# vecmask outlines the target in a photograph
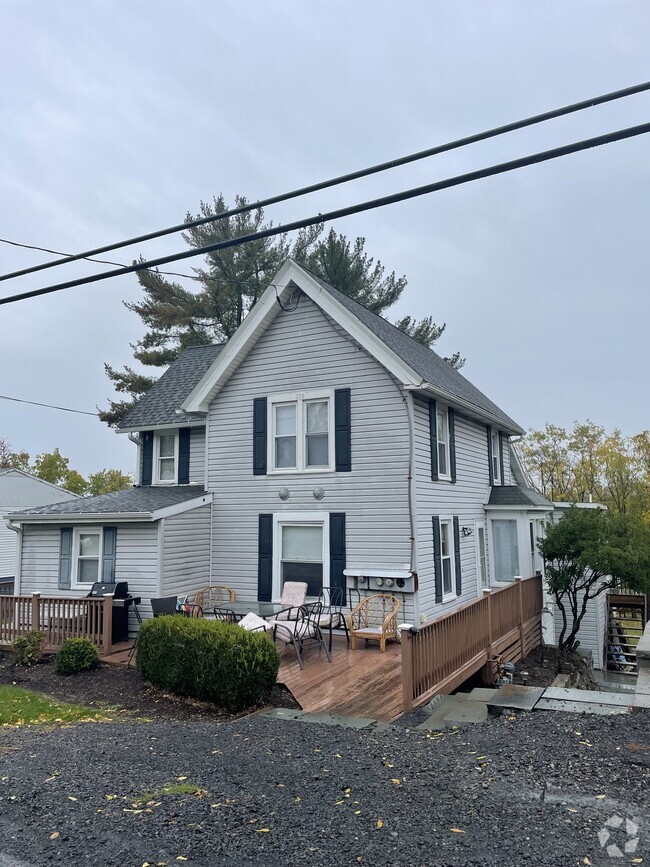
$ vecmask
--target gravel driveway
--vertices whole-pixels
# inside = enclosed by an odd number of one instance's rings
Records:
[[[43,865],[193,865],[517,865],[615,865],[650,859],[650,715],[605,717],[539,712],[527,715],[495,718],[483,724],[439,735],[402,729],[345,729],[252,716],[230,724],[207,721],[86,724],[46,731],[38,728],[0,731],[0,864]],[[608,846],[629,847],[624,857],[610,857],[599,843],[598,832],[614,816],[638,824],[609,828]],[[191,788],[199,794],[163,794],[170,784]]]

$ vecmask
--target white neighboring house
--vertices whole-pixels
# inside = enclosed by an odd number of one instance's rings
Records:
[[[521,485],[511,461],[510,438],[522,435],[522,428],[441,357],[289,259],[226,346],[197,346],[184,352],[121,422],[118,430],[138,442],[136,486],[130,490],[32,510],[11,517],[21,528],[20,592],[84,596],[92,578],[127,580],[133,594],[146,598],[192,593],[210,583],[232,586],[239,601],[278,600],[284,580],[305,580],[313,596],[322,588],[397,593],[404,603],[400,617],[411,624],[443,615],[478,597],[484,591],[533,574],[540,567],[532,540],[554,505]]]
[[[78,495],[36,477],[22,470],[11,468],[0,469],[0,516],[22,509],[53,504],[78,499]],[[0,582],[13,584],[17,572],[18,540],[16,531],[9,528],[4,520],[0,520]]]

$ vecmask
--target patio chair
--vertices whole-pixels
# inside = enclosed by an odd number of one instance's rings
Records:
[[[375,594],[365,598],[353,609],[348,619],[351,641],[351,648],[356,650],[356,638],[367,640],[378,640],[380,644],[380,651],[385,652],[386,640],[397,639],[397,617],[401,603],[396,597],[388,594]]]
[[[200,590],[195,594],[194,601],[194,605],[198,606],[202,612],[208,611],[211,613],[212,609],[219,608],[226,602],[235,602],[236,598],[235,591],[228,587],[223,585],[210,585]]]
[[[306,582],[298,582],[286,581],[283,586],[280,602],[281,605],[291,606],[288,610],[280,612],[276,619],[279,620],[291,620],[296,619],[300,612],[300,608],[304,605],[308,586]]]
[[[175,614],[177,613],[177,606],[178,596],[170,596],[168,597],[163,597],[150,599],[151,606],[154,618],[159,616]]]
[[[327,661],[331,663],[331,656],[328,649],[319,623],[322,616],[323,603],[319,601],[302,607],[298,612],[296,619],[286,620],[277,619],[269,621],[273,628],[273,639],[279,639],[285,643],[293,645],[300,668],[303,669],[302,653],[307,642],[317,643],[325,652]]]
[[[320,598],[323,606],[321,618],[319,622],[320,629],[329,631],[329,650],[331,653],[332,647],[332,634],[333,630],[343,628],[348,644],[350,643],[350,637],[346,618],[343,613],[342,609],[345,603],[345,591],[340,588],[329,589],[323,587]]]

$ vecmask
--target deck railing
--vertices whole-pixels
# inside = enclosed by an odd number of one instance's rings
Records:
[[[87,638],[97,646],[102,654],[107,654],[111,647],[112,617],[112,597],[88,598],[56,597],[44,597],[39,594],[18,596],[0,596],[0,649],[9,648],[15,639],[33,630],[40,630],[44,635],[44,651],[56,651],[67,638]]]
[[[500,590],[486,591],[482,597],[412,632],[407,629],[402,632],[402,669],[404,710],[408,711],[441,693],[449,693],[474,673],[485,667],[488,683],[493,678],[496,658],[501,656],[504,661],[516,661],[524,657],[541,642],[542,582],[541,575],[524,580],[515,579],[514,583]]]

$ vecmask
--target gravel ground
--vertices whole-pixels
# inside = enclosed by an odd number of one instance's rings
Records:
[[[187,864],[192,865],[433,865],[613,865],[630,863],[633,858],[650,859],[650,716],[641,713],[624,717],[575,716],[549,711],[493,718],[486,723],[439,735],[400,728],[353,730],[251,716],[228,724],[208,720],[85,724],[50,730],[40,728],[0,730],[0,865],[93,865],[97,867]],[[614,814],[638,823],[640,840],[635,851],[613,860],[599,845],[597,833]],[[199,794],[159,794],[155,791],[172,784],[192,786]],[[624,844],[626,837],[614,830],[608,844]]]

